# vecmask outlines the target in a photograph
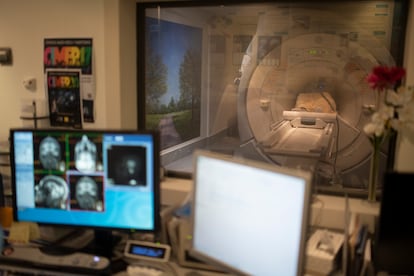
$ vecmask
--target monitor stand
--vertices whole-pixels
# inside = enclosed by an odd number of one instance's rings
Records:
[[[41,247],[39,247],[40,251],[45,254],[50,255],[65,255],[74,253],[80,251],[84,244],[89,243],[91,239],[91,234],[88,238],[88,233],[83,229],[76,229],[68,232],[62,236],[55,240],[43,242]]]
[[[81,251],[86,253],[93,254],[106,257],[110,259],[113,255],[113,251],[116,246],[121,240],[121,236],[115,234],[110,230],[100,230],[94,229],[94,237],[88,245],[84,247]]]

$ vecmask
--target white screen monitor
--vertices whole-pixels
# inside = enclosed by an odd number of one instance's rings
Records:
[[[190,255],[200,260],[220,267],[230,272],[245,275],[302,275],[304,270],[304,263],[309,213],[312,189],[311,190],[312,174],[307,171],[286,168],[271,164],[242,159],[236,159],[215,153],[203,151],[196,151],[194,155],[194,191],[192,216],[193,222],[192,245]]]

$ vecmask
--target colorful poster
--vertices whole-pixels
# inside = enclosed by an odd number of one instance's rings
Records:
[[[48,103],[50,114],[50,126],[82,128],[82,105],[80,83],[80,78],[81,74],[80,70],[61,69],[63,70],[46,70],[46,78],[48,99]]]
[[[88,38],[49,38],[44,40],[44,70],[53,69],[80,69],[81,73],[80,77],[81,97],[83,104],[83,122],[94,122],[94,111],[95,87],[93,72],[92,60],[93,56],[92,51],[92,39]]]

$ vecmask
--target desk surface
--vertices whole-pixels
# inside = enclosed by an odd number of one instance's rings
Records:
[[[144,262],[137,263],[131,262],[130,265],[139,265],[145,267],[150,267],[164,271],[163,275],[167,276],[223,276],[228,274],[221,273],[204,270],[189,268],[182,267],[173,261],[169,261],[171,262],[160,264],[156,263]],[[33,267],[28,266],[0,263],[0,272],[11,272],[13,276],[13,273],[23,273],[29,275],[83,275],[78,272],[64,271],[60,270],[58,267],[53,269],[49,268]],[[119,276],[128,276],[126,269],[120,270],[115,265],[114,270],[119,272],[109,274]],[[82,274],[85,275],[93,275],[91,274]]]

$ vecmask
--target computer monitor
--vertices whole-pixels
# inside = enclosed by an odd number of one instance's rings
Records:
[[[211,152],[196,151],[194,155],[194,187],[192,217],[193,228],[190,255],[202,261],[216,265],[223,269],[242,275],[301,275],[304,270],[305,247],[308,227],[308,220],[312,190],[311,186],[312,176],[310,172],[286,168],[266,163],[261,163],[250,160],[230,158],[224,155]]]
[[[14,215],[14,221],[33,222],[44,225],[94,228],[97,236],[110,237],[111,230],[149,232],[154,233],[159,230],[160,219],[159,214],[160,199],[159,192],[159,133],[154,131],[87,130],[39,129],[10,129],[12,183]],[[104,249],[106,255],[111,248]],[[100,245],[111,243],[107,240]]]
[[[414,225],[412,222],[414,215],[414,204],[412,195],[414,194],[414,173],[404,172],[386,172],[384,178],[380,206],[380,212],[377,227],[375,232],[376,238],[373,249],[373,259],[376,270],[386,272],[390,275],[414,275],[414,264],[413,260],[414,252]]]

